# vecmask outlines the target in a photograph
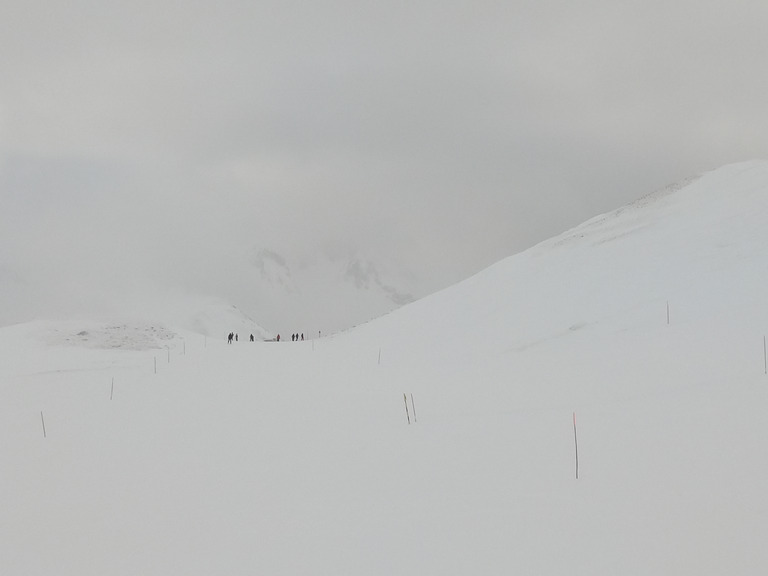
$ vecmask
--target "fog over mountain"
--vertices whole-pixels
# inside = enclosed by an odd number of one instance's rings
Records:
[[[0,7],[0,243],[0,324],[65,310],[100,310],[117,300],[140,309],[147,295],[186,293],[224,299],[275,331],[340,330],[451,284],[555,234],[681,179],[736,161],[765,157],[768,150],[767,78],[760,57],[768,51],[768,4],[754,0],[607,3],[603,2],[427,0],[416,5],[283,0],[202,2],[146,1],[97,3],[81,0],[58,4],[39,0],[5,0]],[[259,269],[259,255],[273,254],[276,270]],[[287,284],[267,282],[273,272]]]

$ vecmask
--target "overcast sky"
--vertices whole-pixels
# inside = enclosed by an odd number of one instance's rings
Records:
[[[352,255],[371,260],[417,296],[433,291],[580,222],[685,177],[735,161],[765,157],[768,140],[768,33],[768,4],[762,0],[567,1],[563,0],[382,2],[326,0],[170,1],[2,0],[0,14],[0,281],[51,285],[111,282],[121,286],[140,276],[215,293],[218,283],[240,283],[240,268],[254,250],[271,249],[295,261]],[[34,300],[28,288],[14,293]]]

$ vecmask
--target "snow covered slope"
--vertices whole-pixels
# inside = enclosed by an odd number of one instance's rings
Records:
[[[768,479],[768,379],[764,349],[768,312],[763,293],[768,275],[768,163],[752,162],[726,167],[593,220],[496,265],[455,286],[344,334],[299,343],[241,342],[235,345],[178,330],[158,347],[97,349],[47,339],[55,324],[26,324],[0,329],[0,507],[0,574],[291,574],[543,574],[755,575],[768,569],[765,483]]]

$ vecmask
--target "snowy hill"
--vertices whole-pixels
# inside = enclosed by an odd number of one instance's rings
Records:
[[[57,325],[38,323],[0,328],[0,461],[0,502],[5,513],[0,529],[0,574],[19,574],[517,574],[755,575],[768,569],[766,514],[768,373],[764,346],[768,315],[762,292],[767,279],[768,162],[751,162],[726,167],[604,215],[500,263],[455,286],[337,336],[298,343],[242,342],[235,345],[178,330],[166,346],[99,349],[47,339]]]
[[[257,340],[268,340],[273,338],[274,334],[265,329],[251,317],[236,307],[220,299],[210,298],[188,298],[178,298],[172,302],[166,300],[162,306],[152,311],[152,317],[161,319],[168,325],[207,336],[220,338],[232,331],[239,334],[243,337],[247,337],[252,333]]]

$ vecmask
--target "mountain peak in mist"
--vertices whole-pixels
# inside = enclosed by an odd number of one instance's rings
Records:
[[[405,290],[398,288],[396,280],[385,275],[373,261],[357,255],[330,257],[320,253],[305,258],[293,260],[272,248],[255,248],[249,262],[253,272],[247,300],[254,315],[275,332],[333,332],[373,319],[415,299]]]

